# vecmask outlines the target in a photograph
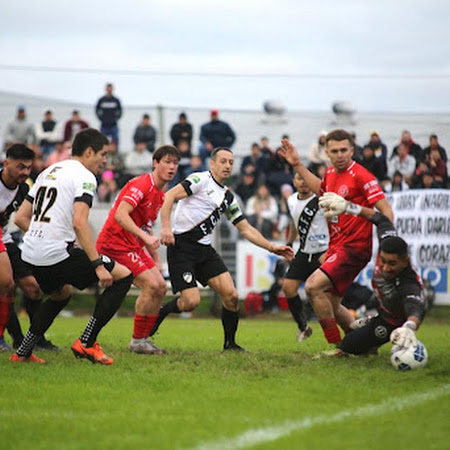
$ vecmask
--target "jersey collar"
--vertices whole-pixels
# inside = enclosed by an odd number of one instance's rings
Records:
[[[219,183],[214,177],[211,172],[210,170],[209,173],[211,177],[217,185],[218,185],[222,188],[225,188],[225,186]]]

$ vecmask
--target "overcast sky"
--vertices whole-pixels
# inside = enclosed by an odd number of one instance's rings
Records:
[[[203,0],[136,0],[59,2],[44,0],[2,3],[0,18],[0,65],[60,67],[81,69],[154,71],[180,73],[184,72],[258,74],[335,74],[424,75],[449,76],[435,79],[325,79],[266,77],[205,77],[199,76],[123,75],[116,73],[83,73],[6,70],[0,66],[0,90],[92,103],[103,93],[105,81],[114,81],[117,94],[125,104],[211,107],[241,109],[260,109],[264,99],[278,99],[292,110],[328,110],[335,100],[349,100],[360,111],[440,112],[450,110],[450,2],[446,0],[379,0],[375,2],[360,1],[246,0],[207,1]]]

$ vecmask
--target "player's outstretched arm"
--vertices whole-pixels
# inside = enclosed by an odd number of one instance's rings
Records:
[[[245,238],[254,244],[271,252],[285,258],[289,261],[293,259],[294,255],[292,248],[286,245],[282,246],[277,245],[269,241],[265,238],[262,235],[257,229],[250,225],[248,221],[244,219],[237,223],[236,227],[242,235]]]
[[[170,218],[174,203],[177,201],[187,197],[188,195],[182,184],[178,184],[166,193],[164,202],[160,212],[161,222],[162,226],[160,235],[161,241],[164,245],[175,245],[175,239],[171,229],[171,225]]]
[[[320,190],[321,180],[316,176],[301,162],[297,151],[295,147],[292,142],[287,139],[281,139],[282,147],[278,150],[278,154],[286,160],[293,168],[305,181],[308,186],[316,195],[320,195]]]
[[[27,232],[31,221],[32,215],[32,203],[27,199],[25,199],[16,214],[14,219],[14,223],[18,226],[23,233]]]

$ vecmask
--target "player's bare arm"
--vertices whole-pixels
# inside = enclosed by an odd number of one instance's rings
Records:
[[[159,248],[160,242],[159,238],[153,235],[146,232],[136,225],[130,215],[134,209],[133,205],[125,201],[121,201],[118,207],[114,218],[119,225],[125,230],[129,232],[143,241],[145,245],[148,250],[153,249]]]
[[[293,259],[294,253],[291,247],[287,246],[280,246],[273,243],[264,238],[260,232],[252,226],[250,225],[248,221],[244,219],[237,223],[236,227],[243,236],[245,238],[249,241],[258,246],[267,250],[272,253],[276,254],[285,258],[289,261]]]
[[[88,223],[89,207],[85,202],[74,202],[73,219],[73,226],[79,243],[90,260],[94,261],[98,259],[99,255],[96,249],[90,228]],[[97,277],[98,277],[100,286],[105,287],[111,286],[113,282],[113,276],[107,271],[103,265],[99,265],[95,269]]]
[[[289,228],[288,236],[287,238],[287,242],[291,244],[294,242],[298,235],[298,232],[296,227],[292,221],[291,222]]]
[[[391,205],[389,203],[386,198],[385,198],[378,200],[374,205],[377,210],[384,215],[389,218],[389,219],[392,223],[394,219],[394,217]]]
[[[32,204],[29,200],[25,199],[16,214],[14,220],[14,222],[20,229],[24,234],[28,231],[32,216]]]
[[[320,188],[321,180],[311,172],[309,170],[300,160],[298,153],[295,147],[290,140],[286,139],[282,139],[282,147],[277,151],[293,168],[305,181],[308,186],[316,195],[320,195]]]
[[[160,235],[161,240],[162,244],[167,245],[174,245],[175,239],[171,229],[171,224],[170,219],[173,206],[175,202],[182,199],[187,197],[188,195],[186,191],[182,185],[178,184],[166,193],[164,203],[161,209],[160,215],[161,219],[162,227]]]

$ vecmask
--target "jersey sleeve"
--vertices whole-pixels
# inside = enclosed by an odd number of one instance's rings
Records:
[[[135,208],[137,207],[140,202],[144,199],[145,193],[149,191],[150,187],[146,184],[143,178],[139,178],[132,181],[127,184],[123,189],[121,201],[125,201],[130,204]]]
[[[181,184],[185,190],[188,195],[189,196],[193,195],[197,193],[201,190],[206,179],[206,178],[201,176],[201,173],[191,173],[186,179],[181,182]]]
[[[391,236],[396,236],[398,235],[395,228],[393,224],[388,217],[378,212],[376,212],[370,221],[376,225],[377,229],[377,233],[378,241],[380,242],[384,239]]]
[[[361,184],[364,195],[370,205],[371,206],[381,199],[385,198],[384,193],[376,179],[370,172],[362,168],[360,172],[359,180]]]
[[[75,178],[75,189],[74,202],[79,202],[79,201],[87,203],[89,207],[91,207],[96,190],[97,186],[97,182],[95,176],[91,173],[87,171],[83,171],[82,176]]]
[[[404,286],[403,291],[403,301],[406,317],[413,316],[417,317],[422,322],[425,315],[426,309],[426,302],[423,291],[420,286],[418,282],[413,282],[411,281]]]
[[[225,214],[228,220],[234,225],[245,219],[245,215],[242,212],[239,206],[236,196],[233,196],[233,199],[229,207],[226,209]]]

